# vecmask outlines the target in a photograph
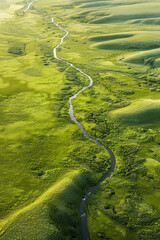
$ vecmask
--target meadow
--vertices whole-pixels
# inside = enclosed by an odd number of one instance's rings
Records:
[[[88,84],[88,79],[64,63],[58,61],[53,58],[53,47],[57,45],[64,34],[51,21],[52,16],[56,23],[68,30],[69,34],[59,49],[57,53],[60,58],[65,59],[92,76],[94,83],[92,87],[86,90],[73,100],[73,104],[75,116],[93,138],[98,138],[102,143],[113,151],[116,157],[116,168],[114,174],[102,184],[100,188],[91,194],[86,208],[91,239],[97,240],[104,239],[123,240],[127,239],[136,240],[160,239],[160,209],[159,205],[160,197],[159,189],[160,157],[160,99],[160,15],[159,10],[160,4],[158,0],[133,0],[95,1],[73,0],[45,1],[39,0],[34,3],[28,12],[22,12],[29,5],[29,1],[0,1],[0,16],[2,20],[0,24],[1,65],[0,74],[0,143],[1,147],[0,156],[1,171],[0,202],[0,220],[1,239],[56,239],[80,239],[80,227],[79,204],[88,187],[94,185],[99,178],[110,168],[110,160],[108,154],[94,143],[85,138],[75,123],[71,121],[68,112],[68,98],[83,86]]]

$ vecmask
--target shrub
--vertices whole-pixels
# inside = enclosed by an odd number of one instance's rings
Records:
[[[23,49],[19,47],[11,47],[8,49],[8,53],[18,55],[24,55],[25,53],[24,49]]]

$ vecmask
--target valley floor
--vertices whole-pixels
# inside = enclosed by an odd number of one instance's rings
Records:
[[[109,178],[94,192],[90,196],[86,207],[90,237],[95,240],[106,239],[121,240],[160,239],[160,176],[160,76],[160,23],[159,2],[129,0],[99,1],[70,0],[64,1],[38,0],[31,5],[29,10],[24,12],[28,5],[28,1],[0,1],[0,43],[1,47],[0,92],[0,148],[1,179],[0,194],[1,223],[0,221],[1,239],[60,239],[80,239],[80,223],[79,204],[89,186],[94,185],[103,174],[109,171],[111,162],[108,153],[93,142],[85,138],[77,126],[70,118],[68,112],[68,99],[85,85],[89,84],[89,79],[66,64],[55,59],[53,55],[53,49],[60,41],[64,33],[52,23],[52,17],[61,26],[69,31],[69,35],[65,39],[63,43],[57,50],[57,55],[61,58],[72,63],[93,78],[93,85],[77,96],[73,101],[74,113],[76,117],[92,138],[97,139],[112,150],[116,157],[116,168],[114,174]]]

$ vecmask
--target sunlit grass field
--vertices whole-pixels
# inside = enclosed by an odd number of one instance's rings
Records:
[[[76,125],[70,119],[68,112],[68,98],[83,86],[88,84],[88,79],[65,64],[54,59],[53,54],[53,47],[57,45],[64,34],[51,21],[52,16],[57,24],[68,30],[69,34],[57,52],[58,56],[72,63],[90,75],[94,82],[93,86],[82,93],[73,101],[75,115],[92,137],[97,138],[113,151],[117,160],[116,169],[112,177],[104,182],[100,188],[91,195],[87,205],[88,223],[91,239],[95,240],[106,239],[121,240],[160,239],[160,196],[159,192],[160,154],[159,146],[160,142],[160,43],[160,22],[159,1],[135,0],[92,1],[74,0],[45,1],[37,0],[26,13],[22,12],[28,6],[29,1],[8,0],[4,1],[0,0],[0,60],[1,64],[0,73],[0,162],[1,166],[0,175],[1,182],[0,191],[0,223],[1,233],[0,238],[5,240],[26,239],[80,239],[80,218],[78,210],[80,202],[87,188],[95,183],[104,172],[108,171],[110,164],[108,154],[84,137]]]

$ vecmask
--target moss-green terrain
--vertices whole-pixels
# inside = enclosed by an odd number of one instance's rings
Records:
[[[78,91],[81,87],[88,84],[88,79],[75,70],[64,63],[54,59],[53,54],[53,47],[57,45],[64,33],[51,22],[52,16],[59,25],[68,30],[69,34],[57,51],[58,56],[72,63],[91,76],[94,82],[92,86],[73,99],[74,112],[77,119],[84,127],[91,137],[99,139],[102,143],[113,151],[116,157],[116,168],[114,174],[103,183],[100,188],[90,195],[86,208],[88,219],[88,224],[91,240],[109,239],[114,240],[160,240],[160,129],[160,10],[160,4],[158,0],[115,0],[111,1],[81,0],[48,0],[44,1],[38,0],[32,4],[28,11],[24,12],[30,1],[6,0],[0,0],[0,113],[0,220],[0,239],[6,240],[29,239],[47,240],[52,239],[80,239],[80,227],[79,204],[88,187],[94,185],[99,178],[110,168],[110,160],[108,154],[93,142],[85,138],[77,126],[70,118],[68,112],[68,98]]]

